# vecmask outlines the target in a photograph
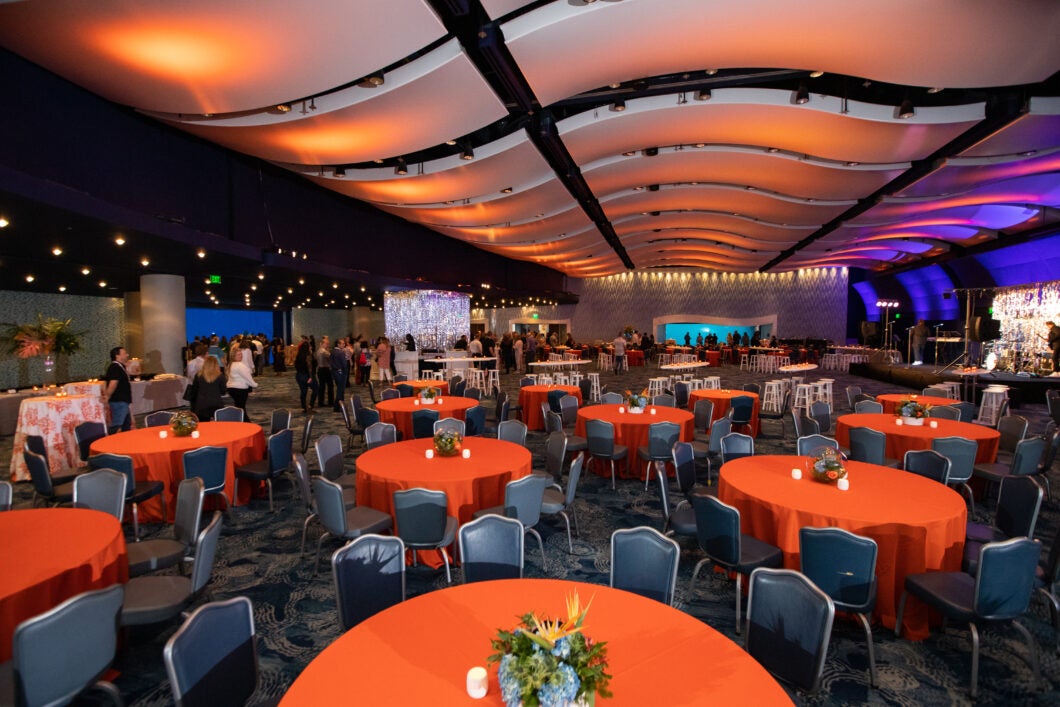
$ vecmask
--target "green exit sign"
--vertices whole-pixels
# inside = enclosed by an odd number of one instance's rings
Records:
[[[539,318],[539,314],[535,312],[531,315],[533,319],[537,319]]]
[[[210,275],[209,280],[211,284],[221,284],[221,276],[219,275]]]

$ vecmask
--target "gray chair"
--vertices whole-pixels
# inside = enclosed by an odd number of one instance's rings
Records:
[[[233,406],[226,406],[215,411],[213,421],[222,422],[245,422],[245,413],[243,409]]]
[[[742,576],[760,567],[780,567],[783,562],[783,553],[779,548],[740,532],[740,511],[710,495],[696,495],[691,499],[696,518],[698,544],[706,556],[696,564],[690,583],[689,598],[693,599],[696,579],[703,566],[717,564],[736,574],[736,634],[741,633],[741,590]]]
[[[978,447],[977,443],[973,440],[960,437],[945,437],[932,440],[932,449],[950,460],[950,470],[947,484],[952,487],[957,486],[962,494],[966,496],[970,512],[975,513],[974,495],[968,482],[973,474]]]
[[[89,457],[88,464],[91,469],[107,468],[120,472],[126,476],[126,495],[125,502],[132,506],[134,539],[140,541],[139,522],[139,504],[155,497],[159,499],[161,506],[161,514],[163,519],[168,519],[164,492],[165,484],[161,481],[136,481],[133,460],[131,456],[112,454],[99,454]]]
[[[314,445],[317,456],[320,474],[329,480],[337,483],[345,489],[354,489],[356,484],[354,474],[345,474],[345,464],[341,441],[339,435],[327,434],[318,438]]]
[[[439,414],[437,410],[431,409],[420,409],[414,411],[411,416],[413,437],[417,439],[434,437],[434,423],[439,420]]]
[[[0,480],[0,511],[6,511],[11,510],[13,498],[13,488],[10,482],[5,480]]]
[[[648,444],[637,449],[638,458],[644,461],[645,490],[647,490],[650,481],[653,477],[651,470],[653,465],[657,468],[661,465],[665,471],[666,464],[672,460],[672,447],[680,438],[681,426],[673,422],[662,421],[650,424],[648,428]]]
[[[465,436],[466,425],[465,421],[455,418],[443,418],[433,422],[433,430],[435,435],[441,431],[450,431],[455,432],[461,436]]]
[[[967,522],[963,569],[970,574],[975,574],[979,549],[987,543],[1001,541],[1016,537],[1026,537],[1033,540],[1043,498],[1042,488],[1033,478],[1025,476],[1003,478],[1001,483],[993,523],[989,525],[976,522]]]
[[[971,402],[961,401],[963,402],[956,402],[949,406],[957,409],[960,412],[959,421],[964,422],[973,422],[978,412],[977,406]]]
[[[817,422],[819,429],[818,433],[827,435],[830,432],[832,424],[831,405],[824,401],[818,400],[811,403],[810,410],[810,417]]]
[[[53,477],[50,473],[46,457],[38,453],[25,449],[23,453],[23,458],[31,477],[32,484],[34,488],[33,505],[36,506],[40,500],[54,505],[71,502],[73,497],[73,481],[76,476]]]
[[[940,612],[947,619],[968,624],[971,633],[972,655],[970,678],[970,694],[973,700],[977,697],[979,650],[978,622],[1012,623],[1026,640],[1036,681],[1040,679],[1036,643],[1031,633],[1016,620],[1026,612],[1035,583],[1035,574],[1041,550],[1039,543],[1025,538],[1016,538],[1006,541],[984,545],[980,550],[975,576],[962,572],[933,572],[907,575],[898,608],[895,633],[900,636],[905,607],[909,594]]]
[[[637,594],[669,605],[673,604],[680,553],[680,546],[672,539],[649,526],[615,530],[611,536],[611,559],[610,586]]]
[[[481,401],[483,396],[480,388],[474,387],[467,387],[464,388],[462,397],[469,398],[473,399],[477,401]]]
[[[447,495],[442,491],[436,491],[423,488],[414,488],[393,492],[394,515],[398,534],[409,550],[435,549],[440,551],[445,565],[447,583],[451,584],[450,558],[446,549],[454,542],[457,529],[457,518],[448,515]],[[414,564],[417,560],[414,551],[413,556]]]
[[[526,424],[519,420],[502,420],[497,427],[497,438],[502,441],[511,442],[526,447],[526,438],[528,430]]]
[[[173,412],[164,410],[150,413],[144,419],[144,427],[160,427],[170,425],[172,420]]]
[[[709,437],[712,423],[713,416],[714,404],[712,400],[704,398],[697,398],[693,408],[695,436],[697,440],[704,441],[709,441]]]
[[[878,547],[875,540],[835,527],[820,528],[802,527],[799,532],[800,570],[809,580],[831,598],[837,610],[852,613],[857,617],[865,633],[870,666],[870,683],[874,688],[878,684],[873,640],[870,619],[877,599],[877,579],[876,570]]]
[[[838,452],[840,448],[838,441],[832,438],[819,434],[814,434],[807,436],[798,438],[796,447],[798,456],[811,456],[819,449],[823,447],[832,449]]]
[[[222,524],[222,513],[216,510],[210,523],[198,536],[190,578],[179,575],[154,575],[134,577],[125,585],[125,594],[121,614],[122,626],[152,624],[167,621],[179,615],[183,609],[205,590],[210,580]]]
[[[404,601],[406,597],[405,558],[405,545],[399,537],[369,534],[358,537],[334,553],[331,561],[340,625],[347,630],[379,612]]]
[[[749,396],[740,396],[731,397],[728,417],[730,418],[733,429],[749,428],[753,418],[754,413],[755,399]]]
[[[308,415],[305,420],[302,427],[302,433],[300,447],[299,447],[301,454],[305,455],[307,452],[312,438],[315,416],[311,415]],[[345,410],[344,406],[340,405],[340,409]]]
[[[752,392],[757,395],[761,395],[761,389],[759,385],[755,383],[746,383],[741,386],[741,390],[748,392]]]
[[[954,407],[950,406],[937,405],[929,408],[927,415],[929,418],[944,419],[955,421],[960,421],[960,411]]]
[[[561,483],[567,446],[567,437],[561,432],[555,431],[548,434],[545,445],[544,472],[534,472],[546,476],[548,483]]]
[[[691,505],[691,495],[704,489],[696,483],[695,460],[692,443],[678,442],[673,445],[672,457],[678,489],[684,498],[675,507],[671,507],[669,482],[665,474],[658,471],[657,475],[660,491],[660,499],[664,517],[663,534],[696,537],[695,513]]]
[[[1015,454],[1018,444],[1026,437],[1029,426],[1027,419],[1018,415],[1005,415],[998,418],[996,429],[1001,435],[998,445],[998,457],[1000,461],[1007,461]]]
[[[216,495],[223,499],[226,509],[230,506],[229,499],[226,490],[226,475],[228,451],[227,447],[218,447],[208,446],[186,452],[183,456],[183,466],[185,478],[199,478],[202,482],[204,495]]]
[[[624,403],[624,399],[621,393],[615,392],[606,392],[601,395],[600,402],[602,404],[622,405]]]
[[[505,496],[503,505],[481,509],[472,514],[475,519],[490,514],[501,515],[519,520],[523,526],[524,532],[532,534],[538,541],[542,557],[542,568],[546,563],[542,537],[534,527],[539,522],[544,494],[548,482],[543,476],[531,474],[520,479],[508,482],[505,487]]]
[[[551,483],[544,491],[540,514],[548,516],[560,515],[564,520],[568,537],[569,552],[573,553],[571,530],[571,522],[573,518],[575,531],[577,533],[577,519],[574,504],[577,487],[581,476],[584,459],[584,451],[572,462],[565,491],[559,483]]]
[[[402,397],[400,391],[394,388],[386,388],[381,391],[379,396],[381,401],[385,401],[395,399]]]
[[[849,408],[854,411],[857,400],[857,396],[862,395],[862,387],[855,385],[846,386],[845,391],[847,398]]]
[[[884,410],[882,403],[872,400],[863,400],[855,403],[853,409],[855,414],[882,414]]]
[[[628,458],[628,448],[624,445],[615,444],[614,425],[608,421],[589,419],[586,423],[586,436],[587,446],[591,462],[600,459],[609,461],[610,465],[612,489],[616,488],[616,473],[615,462]]]
[[[749,654],[778,679],[813,693],[818,689],[828,650],[836,606],[830,597],[799,572],[783,569],[757,568],[751,574],[748,601],[748,613],[746,647]]]
[[[11,672],[0,681],[0,691],[15,705],[67,705],[84,692],[95,689],[105,693],[115,705],[123,705],[120,693],[114,685],[101,679],[110,667],[116,653],[118,634],[118,615],[122,607],[123,585],[115,584],[106,588],[86,592],[72,597],[43,613],[23,621],[13,630]]]
[[[676,401],[675,396],[664,393],[654,396],[652,399],[651,404],[655,406],[666,407],[676,407]]]
[[[465,411],[465,422],[466,436],[480,436],[484,434],[486,430],[486,408],[481,405],[477,405]]]
[[[565,428],[572,427],[576,424],[577,416],[577,412],[579,407],[578,398],[573,395],[567,395],[559,399],[560,414],[562,423]]]
[[[558,413],[549,411],[543,414],[543,418],[545,423],[545,432],[549,434],[557,431],[563,433],[567,439],[567,453],[571,454],[581,451],[586,451],[588,447],[587,439],[573,434],[569,434],[564,430],[563,425],[562,416]]]
[[[1047,450],[1047,444],[1045,440],[1039,437],[1031,437],[1017,442],[1015,453],[1007,463],[1000,461],[975,465],[973,472],[974,477],[981,478],[993,485],[998,484],[1005,478],[1016,476],[1031,476],[1037,474],[1039,461]]]
[[[685,381],[675,381],[674,386],[674,406],[683,409],[687,408],[691,389],[689,383]]]
[[[364,435],[367,449],[371,449],[393,443],[397,442],[397,430],[395,425],[389,423],[377,422],[365,429]]]
[[[886,434],[868,427],[850,427],[849,432],[850,450],[849,459],[856,461],[895,468],[901,464],[900,460],[886,457]]]
[[[390,515],[366,506],[356,506],[347,509],[341,486],[321,476],[317,476],[310,480],[318,519],[326,531],[318,538],[316,554],[314,560],[314,577],[318,569],[320,552],[323,541],[330,536],[344,541],[353,539],[368,534],[379,534],[390,530],[394,522]]]
[[[951,462],[948,458],[936,451],[930,450],[910,450],[906,452],[903,461],[903,470],[931,479],[948,486]]]
[[[100,468],[84,474],[80,474],[74,481],[73,502],[77,507],[84,507],[110,514],[121,523],[125,504],[125,489],[127,481],[125,475],[113,469]]]
[[[749,456],[754,455],[754,438],[749,435],[733,432],[722,437],[721,442],[721,453],[722,463]]]
[[[791,414],[796,438],[821,433],[820,427],[817,421],[803,414],[799,408],[792,408]]]
[[[722,446],[721,442],[724,437],[731,433],[732,427],[732,421],[727,416],[717,420],[711,425],[708,446],[708,483],[710,483],[713,472],[713,460],[717,460],[719,464],[719,469],[722,462]]]
[[[414,387],[408,384],[403,381],[397,381],[395,376],[395,388],[398,392],[400,397],[406,398],[416,396],[416,392]]]
[[[214,705],[242,705],[248,702],[257,689],[259,670],[252,602],[247,597],[239,596],[228,600],[204,604],[191,613],[179,629],[165,644],[163,655],[172,695],[177,707],[210,707]]]
[[[283,409],[278,409],[273,411],[270,417],[270,428],[269,435],[274,434],[285,429],[289,429],[291,425],[291,414],[289,410]],[[312,419],[310,417],[306,419]]]
[[[503,579],[519,579],[523,577],[525,532],[522,524],[516,519],[499,515],[490,514],[475,519],[461,526],[458,532],[458,544],[465,583]]]
[[[129,575],[133,577],[164,569],[191,561],[190,554],[194,548],[198,536],[204,496],[203,482],[200,478],[190,477],[179,482],[176,499],[175,520],[172,526],[172,538],[154,538],[127,545]]]
[[[267,443],[267,453],[265,459],[235,468],[235,494],[237,498],[240,479],[254,482],[265,482],[268,490],[270,512],[274,510],[272,481],[290,470],[292,459],[292,431],[288,429],[269,436]]]
[[[86,462],[91,454],[90,448],[92,443],[97,440],[107,436],[107,427],[103,422],[87,421],[79,424],[74,428],[74,436],[78,447],[81,460]],[[169,424],[169,413],[162,413],[168,416],[163,424]]]

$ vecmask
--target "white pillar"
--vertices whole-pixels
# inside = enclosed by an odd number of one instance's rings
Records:
[[[170,373],[183,374],[182,348],[186,345],[186,316],[185,281],[183,276],[173,275],[153,274],[140,277],[142,323],[143,329],[143,370],[145,374]]]

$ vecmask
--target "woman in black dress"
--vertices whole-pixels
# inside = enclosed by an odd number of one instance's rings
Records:
[[[285,354],[286,356],[286,346],[284,340],[279,337],[275,337],[271,344],[273,359],[273,365],[274,373],[278,375],[286,371]]]
[[[207,356],[200,371],[195,377],[191,385],[192,389],[188,396],[190,408],[200,421],[212,421],[214,413],[224,405],[222,397],[226,392],[227,380],[225,375],[221,371],[216,358],[212,356]]]

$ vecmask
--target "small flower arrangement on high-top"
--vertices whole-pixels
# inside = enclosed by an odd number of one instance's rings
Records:
[[[461,455],[462,447],[462,435],[455,431],[450,429],[442,429],[435,433],[433,439],[434,447],[438,455],[444,457]]]
[[[487,659],[491,663],[500,663],[498,677],[503,699],[507,707],[526,706],[556,707],[575,703],[593,705],[597,694],[610,698],[605,642],[596,642],[584,635],[582,628],[589,606],[581,608],[578,596],[575,591],[567,599],[567,619],[543,620],[531,613],[522,615],[520,625],[512,631],[500,630],[490,644],[496,652]]]
[[[630,409],[642,409],[648,406],[649,400],[646,389],[639,393],[631,393],[629,390],[625,391],[627,404]]]

